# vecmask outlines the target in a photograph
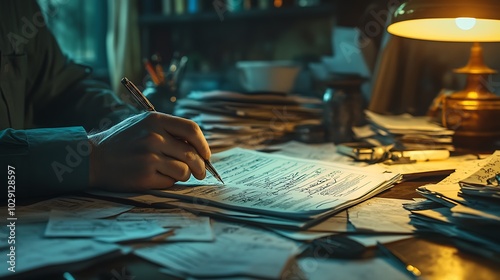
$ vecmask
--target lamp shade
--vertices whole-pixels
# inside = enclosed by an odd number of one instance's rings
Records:
[[[387,30],[391,34],[403,37],[426,40],[439,41],[466,42],[496,42],[500,41],[500,1],[496,0],[410,0],[398,7],[394,13],[390,24]]]

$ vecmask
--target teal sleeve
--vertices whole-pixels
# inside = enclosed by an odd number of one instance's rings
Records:
[[[19,199],[54,195],[79,191],[86,189],[89,183],[89,157],[91,148],[86,132],[83,127],[67,127],[65,128],[35,129],[23,130],[6,129],[0,131],[0,170],[5,170],[1,173],[7,180],[8,168],[15,170],[15,196]],[[6,187],[2,196],[7,196]]]

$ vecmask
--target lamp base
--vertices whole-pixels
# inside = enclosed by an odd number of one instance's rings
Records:
[[[495,146],[496,142],[500,141],[500,97],[491,94],[488,98],[478,99],[460,98],[465,96],[459,92],[446,97],[443,102],[442,119],[443,124],[446,128],[456,131],[453,138],[454,146],[479,150],[488,150]]]

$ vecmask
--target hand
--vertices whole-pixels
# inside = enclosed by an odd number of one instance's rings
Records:
[[[209,159],[211,155],[209,147],[198,125],[192,121],[185,119],[157,112],[147,112],[129,118],[105,131],[93,135],[89,135],[89,139],[93,147],[90,157],[90,187],[98,187],[113,191],[138,191],[148,189],[159,189],[171,186],[177,181],[185,181],[189,179],[192,173],[196,179],[202,179],[206,176],[204,159]]]

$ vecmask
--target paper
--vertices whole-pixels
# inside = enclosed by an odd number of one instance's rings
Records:
[[[350,231],[350,230],[348,226],[348,219],[347,210],[344,210],[323,220],[320,222],[309,227],[307,230],[313,232],[345,232]]]
[[[217,222],[214,226],[216,234],[216,242],[197,242],[165,244],[152,247],[138,249],[134,253],[139,256],[174,271],[178,274],[186,276],[203,277],[250,276],[260,278],[278,279],[289,260],[299,252],[298,246],[293,242],[264,231],[237,225]]]
[[[87,197],[73,196],[64,196],[43,201],[27,206],[20,206],[16,207],[16,215],[20,222],[34,222],[47,221],[51,210],[55,210],[63,212],[72,213],[73,215],[88,218],[104,218],[116,215],[129,210],[133,208],[133,206]]]
[[[409,224],[410,220],[409,214],[411,213],[403,208],[403,204],[409,202],[409,200],[382,198],[375,197],[352,207],[347,210],[348,211],[349,221],[353,224],[357,231],[367,231],[391,233],[411,233],[414,231],[414,227]]]
[[[169,231],[161,227],[157,224],[153,222],[143,220],[137,221],[122,221],[107,219],[92,219],[75,216],[70,213],[56,211],[52,211],[45,232],[45,237],[80,237],[95,238],[101,241],[110,242],[118,242],[149,238]]]
[[[306,275],[306,279],[311,280],[340,279],[376,279],[393,280],[412,279],[399,268],[393,266],[391,261],[376,256],[375,258],[351,259],[348,260],[338,259],[304,258],[297,261],[301,270]]]
[[[72,216],[72,217],[51,214],[51,216],[47,224],[47,227],[45,232],[45,236],[50,237],[84,237],[115,236],[121,235],[124,233],[115,220],[95,219],[91,219],[76,217]]]
[[[306,144],[296,141],[290,141],[283,144],[274,145],[267,148],[270,149],[280,149],[273,154],[277,154],[294,157],[315,160],[326,161],[347,164],[359,166],[365,166],[368,164],[361,162],[355,162],[353,158],[346,156],[337,153],[337,149],[333,143],[311,144]]]
[[[412,238],[413,238],[413,235],[404,235],[400,234],[396,235],[377,235],[371,234],[367,235],[361,234],[351,234],[353,235],[349,235],[349,238],[354,240],[365,246],[365,247],[376,246],[377,242],[382,243],[389,243],[407,239]]]
[[[149,192],[156,195],[187,199],[197,199],[220,205],[242,209],[250,212],[281,216],[298,219],[335,210],[339,211],[342,206],[347,206],[367,195],[388,188],[390,184],[384,174],[379,174],[355,167],[262,153],[236,148],[212,156],[212,162],[226,184],[221,186],[211,176],[201,182],[193,178],[182,184],[177,184],[168,189]],[[392,175],[391,180],[395,180],[399,175]]]
[[[442,180],[438,183],[439,185],[452,184],[457,184],[462,180],[466,178],[471,175],[477,171],[484,165],[485,161],[485,159],[479,159],[475,160],[471,160],[465,161],[461,163],[457,167],[454,173],[450,174],[449,176]]]
[[[429,117],[423,116],[412,116],[408,114],[401,115],[395,116],[394,115],[388,116],[377,114],[373,112],[369,111],[365,111],[368,118],[377,125],[386,129],[390,132],[394,134],[401,134],[399,133],[393,133],[397,130],[408,132],[408,130],[426,132],[439,132],[440,135],[453,135],[453,131],[447,129],[440,125],[431,122]]]
[[[171,229],[173,230],[173,234],[168,236],[165,240],[168,241],[213,241],[214,235],[210,222],[210,217],[198,217],[185,211],[184,213],[124,213],[117,217],[117,221],[134,221],[139,222],[141,221],[152,222],[164,228]]]
[[[485,160],[485,164],[478,170],[474,173],[460,181],[463,187],[465,185],[474,186],[479,186],[498,187],[496,189],[500,192],[499,183],[495,178],[496,174],[500,174],[500,151],[497,151]]]
[[[52,238],[44,239],[43,234],[45,227],[45,223],[36,223],[34,224],[20,224],[16,226],[15,263],[15,273],[21,277],[20,273],[36,269],[42,270],[47,268],[54,269],[54,267],[61,266],[61,270],[68,267],[68,264],[83,261],[88,261],[92,263],[101,261],[105,258],[115,256],[121,256],[121,247],[114,244],[107,244],[88,239],[58,238]],[[1,260],[4,265],[8,263],[9,258],[10,248],[4,248],[0,250]],[[12,272],[3,268],[0,272],[0,277],[13,276]]]
[[[500,222],[500,212],[498,211],[486,211],[472,208],[462,205],[457,205],[451,208],[452,216],[457,218],[456,214],[461,214],[460,218],[467,218],[463,216],[469,216],[469,218],[467,219],[473,220],[477,220],[478,223],[482,220],[490,221],[493,224],[497,224],[497,226]]]
[[[376,164],[385,170],[389,172],[397,173],[402,174],[405,180],[422,176],[436,175],[447,174],[451,174],[459,166],[470,161],[477,160],[477,155],[465,155],[463,156],[457,156],[451,157],[445,160],[439,160],[424,162],[419,162],[408,164],[397,164],[389,165],[382,163]]]

